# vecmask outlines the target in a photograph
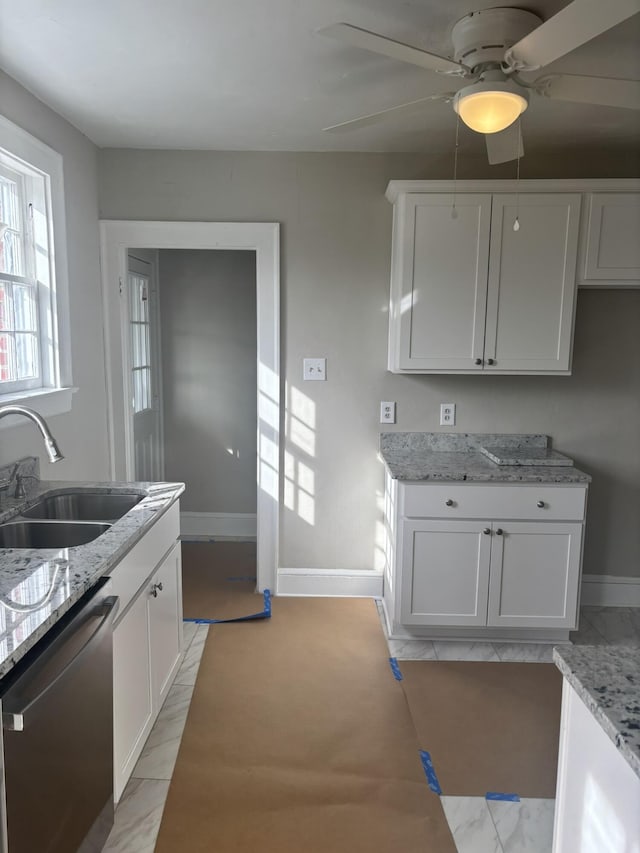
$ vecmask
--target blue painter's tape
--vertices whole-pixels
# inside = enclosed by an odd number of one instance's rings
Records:
[[[428,784],[431,790],[438,795],[442,794],[442,790],[434,769],[430,754],[426,751],[420,750],[419,752],[422,764]]]
[[[391,656],[389,659],[391,669],[395,679],[398,681],[404,680],[396,658]]]
[[[189,618],[184,618],[183,621],[188,622],[192,622],[198,624],[216,624],[242,622],[265,619],[271,618],[271,594],[269,589],[265,589],[263,595],[263,611],[257,613],[244,616],[226,619]]]
[[[487,792],[485,796],[485,800],[507,801],[514,802],[520,802],[520,798],[517,794],[513,793],[491,792]]]

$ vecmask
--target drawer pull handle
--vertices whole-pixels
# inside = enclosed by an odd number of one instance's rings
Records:
[[[500,528],[497,528],[496,533],[496,535],[501,536],[502,536],[504,531]]]
[[[490,535],[491,533],[491,529],[489,528],[484,528],[483,530],[483,534],[486,535]]]
[[[487,364],[489,365],[493,365],[495,362],[493,358],[488,358],[486,361]]]
[[[480,358],[476,358],[474,361],[475,364],[477,365],[481,365],[482,363],[482,359]]]
[[[454,502],[452,499],[448,499],[445,501],[445,505],[451,507],[449,506],[453,506]]]
[[[540,508],[544,508],[545,506],[545,502],[541,500],[537,501],[537,507]]]

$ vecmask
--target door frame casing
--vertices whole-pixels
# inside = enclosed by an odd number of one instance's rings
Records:
[[[279,223],[191,222],[122,220],[100,220],[101,275],[105,331],[104,343],[107,392],[107,420],[110,475],[113,480],[132,480],[134,476],[133,457],[133,419],[127,415],[128,372],[126,359],[129,338],[122,331],[128,328],[128,302],[126,297],[127,253],[130,248],[222,250],[254,250],[256,256],[257,350],[257,580],[259,591],[276,589],[279,538],[280,438],[280,296]]]

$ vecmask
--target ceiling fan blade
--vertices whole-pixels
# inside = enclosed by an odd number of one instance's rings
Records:
[[[505,63],[512,70],[533,70],[543,67],[589,41],[640,11],[640,0],[575,0],[511,47],[505,54]]]
[[[524,156],[524,151],[520,129],[519,122],[516,121],[506,129],[497,133],[485,134],[486,145],[489,163],[493,165],[510,161]]]
[[[350,45],[433,71],[444,73],[458,73],[464,76],[471,71],[462,64],[448,58],[433,54],[346,23],[337,23],[318,30],[320,34],[336,39]]]
[[[416,111],[423,105],[431,101],[440,100],[448,101],[453,99],[455,93],[452,92],[433,95],[403,104],[327,127],[323,128],[324,131],[338,132],[355,130],[367,126],[383,121],[390,117],[394,117],[404,114],[409,114]]]
[[[551,75],[535,81],[534,86],[539,93],[547,98],[640,110],[640,81],[623,79],[618,79],[573,75]]]

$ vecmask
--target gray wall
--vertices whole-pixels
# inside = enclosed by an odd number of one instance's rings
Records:
[[[384,474],[377,458],[379,400],[398,400],[398,430],[438,430],[438,403],[457,402],[460,431],[540,431],[552,435],[556,446],[593,474],[584,569],[589,573],[640,576],[640,491],[639,404],[640,372],[640,291],[580,292],[573,377],[395,376],[386,371],[387,326],[392,208],[383,195],[388,180],[451,177],[451,158],[435,160],[426,155],[314,154],[105,150],[100,153],[100,209],[102,217],[130,219],[273,221],[282,222],[282,372],[286,393],[284,470],[290,482],[282,484],[287,507],[282,512],[280,566],[361,569],[375,566],[375,541]],[[526,155],[522,177],[606,177],[638,174],[638,157],[577,150],[563,158]],[[302,382],[302,357],[327,356],[328,382]],[[460,176],[483,178],[513,177],[513,168],[490,169],[482,161],[461,163]],[[613,406],[622,414],[610,417]]]
[[[256,513],[256,383],[256,274],[255,253],[247,251],[210,251],[160,250],[159,269],[165,451],[165,474],[169,481],[185,481],[187,488],[180,506],[184,511],[227,513]]]
[[[69,292],[73,381],[78,390],[73,397],[73,408],[70,413],[50,418],[50,425],[67,459],[53,466],[47,462],[41,440],[33,425],[25,421],[16,421],[16,426],[0,429],[0,463],[6,463],[24,455],[39,455],[41,462],[41,474],[48,479],[108,479],[105,377],[99,255],[97,180],[97,149],[85,136],[6,75],[0,72],[0,111],[9,119],[63,155],[69,276]]]

